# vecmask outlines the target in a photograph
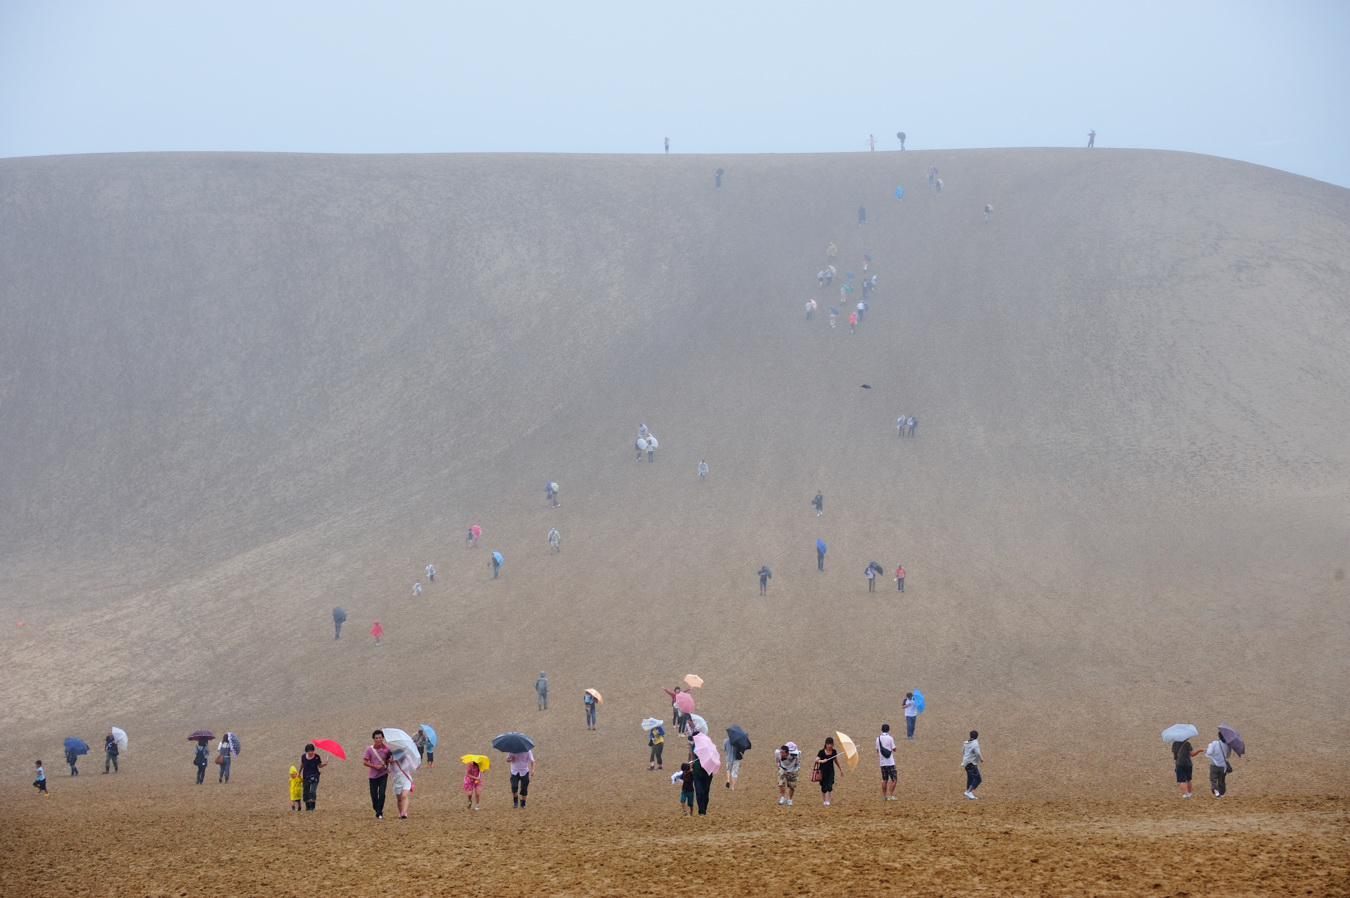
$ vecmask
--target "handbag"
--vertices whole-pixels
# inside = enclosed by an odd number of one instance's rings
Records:
[[[215,759],[214,763],[217,765],[223,765],[223,756],[218,755]]]
[[[813,767],[810,779],[813,782],[820,782],[822,779],[822,771],[818,761]]]

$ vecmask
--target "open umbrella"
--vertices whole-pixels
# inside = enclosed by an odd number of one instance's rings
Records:
[[[874,560],[869,562],[868,567],[877,574],[884,574],[884,569],[880,563]]]
[[[88,753],[88,745],[81,739],[74,737],[67,737],[64,741],[64,747],[66,751],[73,751],[78,755],[83,755]]]
[[[437,742],[437,733],[428,725],[424,723],[419,725],[425,736],[427,744],[430,748],[435,749]]]
[[[684,678],[684,682],[694,689],[702,686],[704,682],[703,679],[694,674],[689,674]]]
[[[904,192],[903,187],[897,187],[894,192],[894,195],[898,198],[903,198]]]
[[[726,730],[731,745],[734,749],[743,753],[750,750],[751,743],[747,733],[742,727],[734,725]]]
[[[317,749],[329,752],[339,759],[346,760],[346,755],[341,745],[334,740],[317,738],[309,740]]]
[[[242,751],[241,743],[237,736],[232,731],[226,733],[225,739],[229,742],[233,754],[236,756],[240,755]]]
[[[659,719],[651,717],[648,717],[643,720],[641,724],[643,730],[649,732],[655,728],[663,726],[663,721]]]
[[[128,739],[125,731],[116,727],[111,727],[111,733],[120,751],[127,751]]]
[[[585,693],[593,697],[598,704],[603,704],[603,699],[600,693],[594,689],[586,689]]]
[[[708,726],[706,721],[702,716],[695,714],[691,714],[690,719],[693,724],[696,733],[700,732],[706,735],[708,732]]]
[[[522,753],[532,750],[534,743],[532,739],[522,733],[516,732],[507,732],[499,735],[492,740],[493,749],[506,753]]]
[[[816,543],[816,547],[819,553],[825,553],[827,548],[825,542],[821,539],[817,539]],[[831,307],[831,314],[837,314],[837,310]]]
[[[492,556],[497,565],[501,566],[504,562],[504,559],[500,552],[496,551],[492,551]]]
[[[922,713],[925,709],[926,705],[926,701],[923,695],[919,689],[915,688],[913,691],[915,705],[917,713]]]
[[[204,738],[210,740],[215,738],[213,734],[208,730],[196,730],[187,737],[188,741],[197,741]]]
[[[704,733],[697,733],[694,738],[694,752],[704,770],[711,775],[716,773],[720,769],[721,759],[717,748],[709,737]]]
[[[859,761],[859,754],[856,745],[851,738],[841,732],[835,731],[836,743],[843,753],[850,770],[855,770]]]
[[[399,762],[404,766],[414,770],[420,765],[421,759],[418,749],[411,735],[401,729],[389,727],[383,727],[385,742],[392,751],[392,760]]]
[[[466,764],[475,763],[479,766],[480,772],[486,772],[489,768],[490,764],[490,760],[487,756],[467,754],[461,757],[461,761]]]
[[[695,708],[695,703],[692,695],[688,692],[681,692],[676,695],[674,699],[674,704],[682,713],[689,714],[693,712]]]
[[[1222,739],[1237,755],[1242,756],[1245,752],[1245,742],[1236,730],[1227,724],[1219,724],[1218,731]]]
[[[1196,727],[1190,724],[1176,724],[1162,731],[1162,740],[1169,743],[1182,742],[1198,736],[1198,731]]]

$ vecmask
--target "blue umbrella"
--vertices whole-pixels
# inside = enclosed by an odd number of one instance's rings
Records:
[[[917,712],[921,713],[924,711],[926,702],[922,693],[916,688],[913,692],[914,699]]]
[[[837,315],[839,314],[838,310],[835,306],[831,305],[828,310],[830,315]]]
[[[74,737],[69,737],[64,740],[64,747],[66,751],[73,751],[78,755],[83,755],[88,753],[89,749],[87,744],[81,739]]]
[[[429,747],[435,749],[437,742],[437,734],[428,724],[419,724],[420,727],[425,734]]]
[[[823,554],[826,552],[826,545],[824,541],[819,538],[816,542],[817,551]]]
[[[499,735],[492,740],[492,744],[495,749],[505,753],[517,754],[532,750],[534,743],[532,739],[519,732],[507,732]]]
[[[894,192],[894,195],[898,198],[903,198],[904,191],[902,187],[897,187]]]
[[[496,564],[500,565],[504,563],[504,559],[500,552],[495,551],[491,554]]]

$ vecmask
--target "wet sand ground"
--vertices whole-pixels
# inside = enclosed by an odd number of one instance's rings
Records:
[[[487,795],[481,813],[442,801],[414,803],[411,818],[375,820],[365,808],[323,806],[312,814],[290,812],[284,801],[260,810],[257,787],[231,792],[215,785],[148,789],[126,802],[121,791],[74,789],[57,776],[50,799],[8,790],[3,800],[5,819],[24,821],[8,830],[1,868],[6,894],[60,896],[365,895],[388,890],[409,895],[769,895],[912,894],[925,895],[1350,895],[1350,802],[1332,797],[1106,800],[1083,796],[1052,802],[957,801],[889,804],[855,795],[826,810],[806,788],[792,808],[779,807],[770,795],[715,793],[709,817],[681,818],[672,793],[664,808],[570,802],[553,791],[522,812],[505,807],[505,795]]]

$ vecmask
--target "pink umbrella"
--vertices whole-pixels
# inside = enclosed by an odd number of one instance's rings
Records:
[[[714,743],[706,734],[696,733],[694,739],[694,752],[698,758],[704,770],[711,775],[716,773],[720,769],[721,763],[720,755]]]
[[[695,702],[689,692],[681,692],[676,695],[674,699],[675,706],[682,712],[686,714],[692,713],[695,709]]]

